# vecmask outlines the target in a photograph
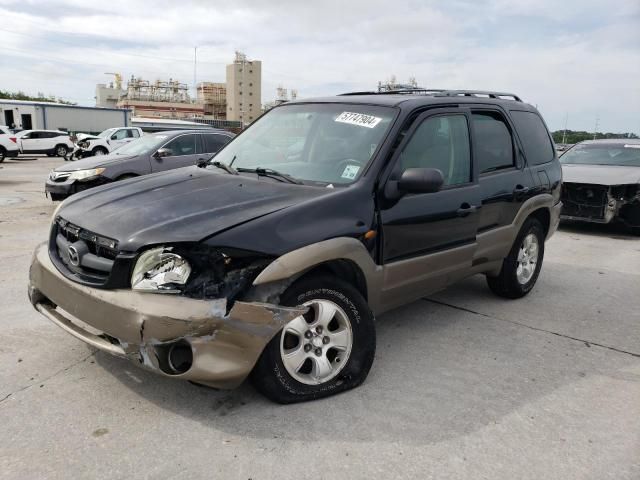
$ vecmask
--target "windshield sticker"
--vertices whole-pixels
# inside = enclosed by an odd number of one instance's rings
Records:
[[[355,178],[357,174],[360,169],[360,166],[354,165],[347,165],[344,170],[341,176],[341,178],[343,178],[351,180],[355,179]]]
[[[640,149],[640,144],[626,144],[625,143],[624,148],[629,148]]]
[[[382,118],[364,114],[359,113],[347,112],[342,112],[335,120],[336,122],[345,123],[353,125],[360,126],[368,128],[374,128],[382,119]]]

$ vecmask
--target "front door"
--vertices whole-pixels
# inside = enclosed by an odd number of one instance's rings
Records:
[[[164,157],[153,156],[152,160],[152,170],[155,172],[193,165],[197,164],[197,136],[194,134],[183,134],[173,139],[162,148],[171,149],[171,155]]]
[[[20,137],[20,143],[21,149],[23,153],[37,153],[41,150],[43,141],[43,132],[35,131],[30,132],[26,133]]]
[[[406,168],[437,168],[443,173],[444,185],[439,192],[420,194],[406,194],[395,203],[381,210],[381,217],[383,241],[384,279],[382,302],[388,308],[416,299],[447,286],[467,274],[471,267],[476,246],[476,235],[480,205],[480,191],[472,161],[469,123],[470,115],[466,109],[449,109],[424,114],[415,121],[396,157],[390,180],[399,178]]]

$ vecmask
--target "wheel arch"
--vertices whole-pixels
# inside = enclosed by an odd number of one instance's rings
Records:
[[[544,230],[545,238],[548,233],[550,228],[551,218],[551,214],[549,208],[545,207],[541,207],[533,211],[529,216],[531,218],[536,218],[542,225]]]
[[[348,281],[359,291],[368,302],[373,310],[376,311],[376,294],[382,283],[382,268],[375,264],[370,254],[361,242],[354,238],[340,237],[315,243],[287,253],[271,262],[256,278],[253,282],[254,286],[285,280],[318,273],[328,273]]]

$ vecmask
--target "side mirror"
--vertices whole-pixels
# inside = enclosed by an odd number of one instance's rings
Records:
[[[401,177],[398,181],[398,190],[407,193],[430,193],[439,191],[444,183],[444,178],[442,173],[439,169],[431,168],[408,168],[403,172]]]
[[[167,156],[172,156],[173,154],[172,150],[168,148],[160,148],[154,155],[154,157],[158,158],[169,157]]]

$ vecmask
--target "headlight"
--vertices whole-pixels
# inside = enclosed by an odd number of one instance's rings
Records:
[[[180,286],[184,286],[191,272],[191,268],[188,262],[181,256],[171,252],[171,247],[162,247],[149,250],[141,254],[136,263],[131,279],[132,289],[137,290],[160,293],[180,293]]]
[[[84,170],[79,170],[71,173],[68,179],[81,180],[85,180],[99,175],[105,171],[105,168],[98,168],[94,169]]]

